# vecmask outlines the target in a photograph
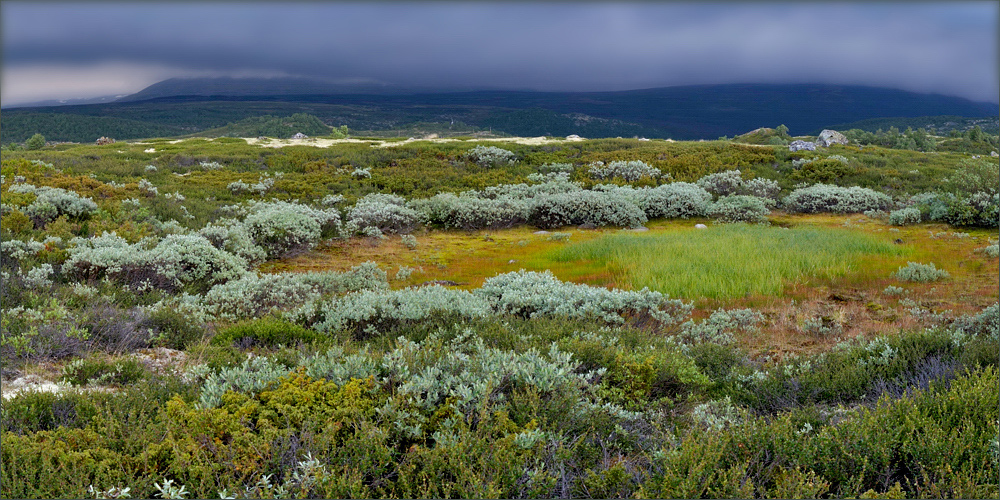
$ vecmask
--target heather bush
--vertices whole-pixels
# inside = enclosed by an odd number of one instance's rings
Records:
[[[379,193],[373,193],[362,198],[347,212],[346,219],[349,230],[360,231],[370,227],[377,228],[381,233],[402,234],[411,232],[416,226],[420,220],[420,214],[415,210],[407,206],[405,200],[401,197],[396,195]]]
[[[709,192],[717,196],[725,196],[738,193],[744,185],[740,170],[730,170],[707,175],[697,180],[697,185]]]
[[[896,226],[901,226],[919,223],[921,220],[921,213],[919,209],[912,207],[891,211],[888,220],[889,224]]]
[[[657,178],[662,174],[659,170],[641,161],[612,161],[607,164],[599,161],[589,165],[589,173],[593,178],[603,180],[608,179],[619,178],[629,182],[636,181],[644,177]]]
[[[729,195],[721,198],[711,204],[706,214],[709,217],[714,218],[717,222],[730,223],[740,222],[755,223],[767,223],[767,216],[770,212],[763,199],[754,196],[738,195]]]
[[[822,184],[817,184],[809,187],[795,189],[784,199],[783,203],[786,209],[791,212],[812,213],[824,212],[841,213],[859,213],[869,210],[887,210],[892,204],[891,197],[867,188],[855,187],[844,187]]]
[[[902,281],[917,282],[924,283],[949,278],[950,274],[946,271],[942,269],[937,269],[933,263],[927,264],[923,264],[912,262],[908,262],[907,266],[901,267],[893,276]]]

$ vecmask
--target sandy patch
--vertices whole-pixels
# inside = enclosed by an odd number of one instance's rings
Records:
[[[62,392],[70,387],[67,385],[61,385],[45,379],[38,375],[30,374],[18,378],[12,381],[3,383],[2,388],[2,399],[9,399],[24,391],[45,392],[50,392],[55,393]]]
[[[564,139],[560,138],[535,137],[531,138],[521,137],[509,137],[507,138],[485,138],[463,139],[441,138],[409,138],[403,141],[395,140],[377,140],[341,139],[319,139],[315,138],[299,139],[275,139],[271,138],[263,141],[256,138],[242,138],[250,145],[259,145],[263,147],[276,148],[291,146],[310,146],[322,148],[327,148],[336,144],[351,143],[366,143],[374,147],[391,147],[418,142],[445,143],[456,143],[504,142],[528,145],[541,145],[583,141],[587,139],[576,137],[572,137]]]

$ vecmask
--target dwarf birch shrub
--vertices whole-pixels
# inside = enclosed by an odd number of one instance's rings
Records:
[[[381,233],[402,234],[411,232],[416,226],[420,219],[420,214],[415,210],[407,206],[405,199],[397,195],[381,193],[372,193],[360,199],[348,212],[346,216],[347,222],[353,231],[362,231],[370,226],[379,229]]]
[[[486,317],[491,311],[484,300],[466,291],[448,289],[435,285],[426,287],[390,291],[382,290],[365,290],[351,293],[322,302],[312,302],[286,314],[288,319],[304,324],[322,332],[349,331],[358,337],[371,336],[380,332],[390,331],[406,325],[430,321],[447,322]]]
[[[626,181],[635,181],[645,177],[656,178],[660,176],[661,171],[641,161],[613,161],[607,164],[599,161],[589,165],[589,172],[592,177],[598,179],[605,179],[620,178]]]
[[[628,316],[648,314],[664,325],[677,324],[692,311],[692,306],[679,300],[674,300],[660,293],[645,289],[638,291],[609,290],[605,288],[562,282],[548,271],[541,273],[521,270],[496,276],[485,280],[483,286],[472,293],[488,301],[497,312],[528,318],[543,316],[562,316],[570,318],[581,318],[598,319],[611,324],[622,324]]]
[[[908,262],[907,266],[901,267],[893,276],[902,281],[917,282],[925,283],[949,278],[950,274],[946,271],[942,269],[937,269],[933,263],[927,264],[923,264],[912,262]]]
[[[467,153],[468,158],[478,165],[485,168],[507,165],[512,165],[517,162],[517,157],[513,152],[494,146],[476,146]]]
[[[901,226],[919,223],[921,220],[921,213],[919,209],[912,207],[891,211],[888,218],[889,224],[896,226]]]
[[[850,187],[844,187],[822,184],[816,184],[811,186],[794,190],[783,200],[784,205],[789,212],[811,213],[828,212],[837,213],[860,213],[870,210],[886,210],[892,206],[892,199],[888,196],[870,189],[856,186]]]
[[[704,176],[697,180],[697,185],[709,192],[718,196],[726,196],[731,194],[735,194],[743,187],[743,183],[740,170],[730,170]]]
[[[273,311],[298,307],[310,301],[318,299],[325,295],[363,290],[388,290],[387,274],[370,261],[344,272],[317,272],[266,274],[262,275],[248,274],[239,279],[214,286],[205,295],[201,302],[206,312],[217,318],[229,320],[258,317]]]
[[[721,198],[710,206],[706,215],[713,218],[718,222],[731,223],[739,222],[756,223],[762,223],[767,222],[767,216],[770,212],[762,198],[743,195],[729,195]]]

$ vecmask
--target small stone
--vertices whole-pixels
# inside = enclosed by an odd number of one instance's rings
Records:
[[[641,226],[640,227],[632,228],[631,231],[638,232],[645,232],[650,230],[647,227]]]
[[[702,224],[700,223],[695,225],[695,228],[700,229],[705,229],[708,227],[704,224]]]
[[[541,235],[547,235],[551,233],[549,231],[541,230],[540,230],[535,232],[532,234]]]

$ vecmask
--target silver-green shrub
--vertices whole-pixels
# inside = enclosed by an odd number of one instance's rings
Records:
[[[620,178],[626,181],[635,181],[645,177],[656,178],[660,176],[661,171],[641,161],[634,160],[632,161],[612,161],[606,164],[600,161],[589,164],[589,173],[593,178],[602,180],[607,179]]]
[[[493,229],[511,227],[526,220],[528,204],[525,200],[504,196],[493,198],[481,198],[476,196],[474,192],[465,192],[457,196],[451,193],[442,193],[430,198],[410,201],[409,206],[421,214],[423,222],[447,229],[462,229],[466,230],[485,229]]]
[[[282,258],[312,249],[319,241],[324,232],[339,233],[341,226],[339,212],[335,209],[317,209],[301,204],[278,201],[276,202],[260,202],[249,205],[243,224],[250,239],[264,250],[268,258]]]
[[[870,210],[886,210],[891,207],[892,201],[889,196],[870,189],[856,186],[850,187],[844,187],[822,184],[815,185],[794,190],[783,201],[785,207],[789,212],[812,213],[826,212],[839,213],[860,213]]]
[[[66,215],[71,218],[83,219],[97,212],[98,207],[94,201],[86,197],[82,197],[74,191],[46,186],[37,187],[30,184],[15,184],[8,189],[15,193],[33,193],[36,198],[25,210],[25,214],[42,225],[62,215]]]
[[[766,217],[770,212],[766,205],[764,199],[753,196],[741,195],[730,195],[722,197],[710,206],[706,215],[719,222],[728,223],[744,222],[751,223],[762,223],[767,221]]]
[[[397,195],[381,193],[372,193],[360,199],[348,212],[346,216],[349,232],[361,231],[369,227],[375,227],[383,233],[396,234],[403,234],[411,232],[420,221],[420,213],[407,206],[405,199]]]
[[[888,218],[889,225],[900,226],[915,224],[921,222],[921,213],[919,209],[912,207],[891,211]]]
[[[114,233],[105,233],[88,239],[74,238],[68,251],[69,256],[63,265],[63,272],[69,276],[92,281],[106,277],[132,289],[143,290],[154,288],[173,290],[188,285],[200,289],[243,276],[247,268],[246,260],[214,247],[205,237],[193,234],[172,234],[154,244],[148,239],[132,245]]]
[[[647,314],[663,324],[677,324],[693,310],[691,305],[645,288],[640,291],[627,291],[563,282],[547,271],[541,273],[521,270],[496,276],[485,280],[482,287],[472,293],[487,300],[496,312],[512,314],[526,318],[545,316],[563,316],[573,318],[588,318],[597,319],[613,324],[622,324],[629,316]]]
[[[579,191],[572,193],[562,193],[532,198],[528,219],[529,223],[543,229],[563,227],[569,225],[591,224],[595,226],[615,226],[631,228],[641,226],[649,220],[633,199],[616,192]]]
[[[717,196],[724,196],[737,193],[743,187],[743,182],[740,170],[731,170],[702,176],[697,182],[697,185],[709,192]]]
[[[678,337],[684,343],[693,344],[709,342],[724,345],[732,344],[735,340],[732,332],[737,331],[749,333],[756,332],[759,324],[765,319],[762,314],[751,309],[736,309],[728,310],[720,309],[713,312],[710,317],[698,323],[690,319],[681,325],[681,332]]]
[[[950,274],[946,271],[942,269],[937,269],[933,263],[927,264],[922,264],[913,262],[909,262],[906,266],[900,267],[894,275],[896,278],[902,281],[925,283],[949,278]]]
[[[781,189],[778,182],[770,179],[758,177],[744,182],[742,186],[739,190],[739,194],[743,194],[773,200],[777,200]]]
[[[468,157],[479,166],[484,167],[494,167],[502,165],[512,165],[517,162],[517,157],[513,152],[494,146],[477,146],[467,152]]]
[[[236,320],[261,316],[276,310],[287,310],[321,298],[325,295],[363,290],[388,290],[387,274],[370,261],[342,273],[333,271],[320,272],[265,274],[248,274],[238,279],[214,286],[205,294],[201,302],[205,312],[219,319]]]
[[[309,326],[321,332],[348,330],[358,335],[369,335],[394,329],[407,324],[431,320],[453,319],[460,320],[486,317],[490,311],[487,302],[466,291],[449,289],[436,285],[424,287],[395,290],[364,290],[328,300],[309,303],[287,314],[289,319]]]
[[[712,195],[703,188],[695,184],[680,182],[675,182],[656,187],[636,190],[639,197],[642,208],[650,219],[657,218],[679,218],[700,217],[706,215],[708,208],[712,201]]]

